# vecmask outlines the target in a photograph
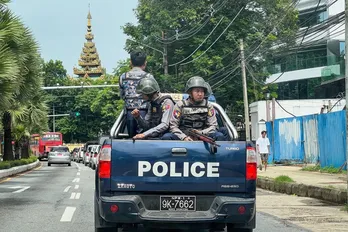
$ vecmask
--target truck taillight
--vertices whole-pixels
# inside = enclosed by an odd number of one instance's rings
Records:
[[[252,147],[247,147],[246,165],[246,180],[256,180],[257,178],[257,155],[255,149]]]
[[[110,178],[111,174],[111,145],[104,145],[101,150],[100,152],[98,166],[99,164],[99,178]]]

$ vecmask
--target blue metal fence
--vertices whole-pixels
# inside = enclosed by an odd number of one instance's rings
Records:
[[[328,114],[322,114],[318,116],[318,127],[320,158],[320,163],[322,167],[329,166],[333,166],[337,168],[343,165],[345,161],[346,141],[346,130],[345,115],[345,111],[341,111]]]
[[[266,126],[271,145],[271,154],[269,158],[269,162],[275,161],[276,162],[287,162],[320,163],[322,167],[329,166],[340,167],[345,161],[346,137],[345,111],[341,111],[332,113],[316,115],[310,115],[301,117],[280,119],[276,119],[273,126],[271,122],[267,122]]]

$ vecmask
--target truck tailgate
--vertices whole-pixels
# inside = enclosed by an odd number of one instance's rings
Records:
[[[112,140],[111,175],[111,191],[118,191],[136,192],[147,191],[156,192],[160,191],[169,192],[173,191],[178,192],[239,192],[241,193],[246,191],[246,146],[245,142],[217,142],[222,146],[217,148],[217,153],[212,155],[209,151],[209,145],[200,141],[193,142],[173,141],[141,141],[117,140]]]

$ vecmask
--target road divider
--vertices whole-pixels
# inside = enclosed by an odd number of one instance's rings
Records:
[[[9,169],[0,170],[0,179],[8,177],[25,172],[29,170],[31,170],[39,166],[40,165],[40,161],[37,160],[36,162],[26,165],[19,166],[13,167]]]
[[[345,204],[347,201],[347,190],[327,188],[314,186],[302,184],[291,182],[279,182],[274,179],[265,177],[258,177],[257,182],[257,187],[267,190],[291,195],[296,195],[302,197],[307,197],[314,198],[331,202],[341,204]]]

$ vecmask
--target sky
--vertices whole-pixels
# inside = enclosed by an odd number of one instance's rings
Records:
[[[125,43],[127,36],[123,34],[122,26],[129,22],[136,23],[136,17],[133,10],[137,7],[138,0],[13,0],[8,6],[15,14],[21,18],[25,25],[29,27],[33,33],[40,46],[41,57],[47,61],[51,59],[56,60],[61,60],[69,75],[73,76],[73,66],[78,67],[78,61],[85,41],[85,35],[87,31],[87,16],[90,3],[92,19],[92,32],[94,35],[94,41],[103,67],[106,68],[107,73],[111,73],[116,66],[118,61],[128,58],[128,54],[124,49]]]

